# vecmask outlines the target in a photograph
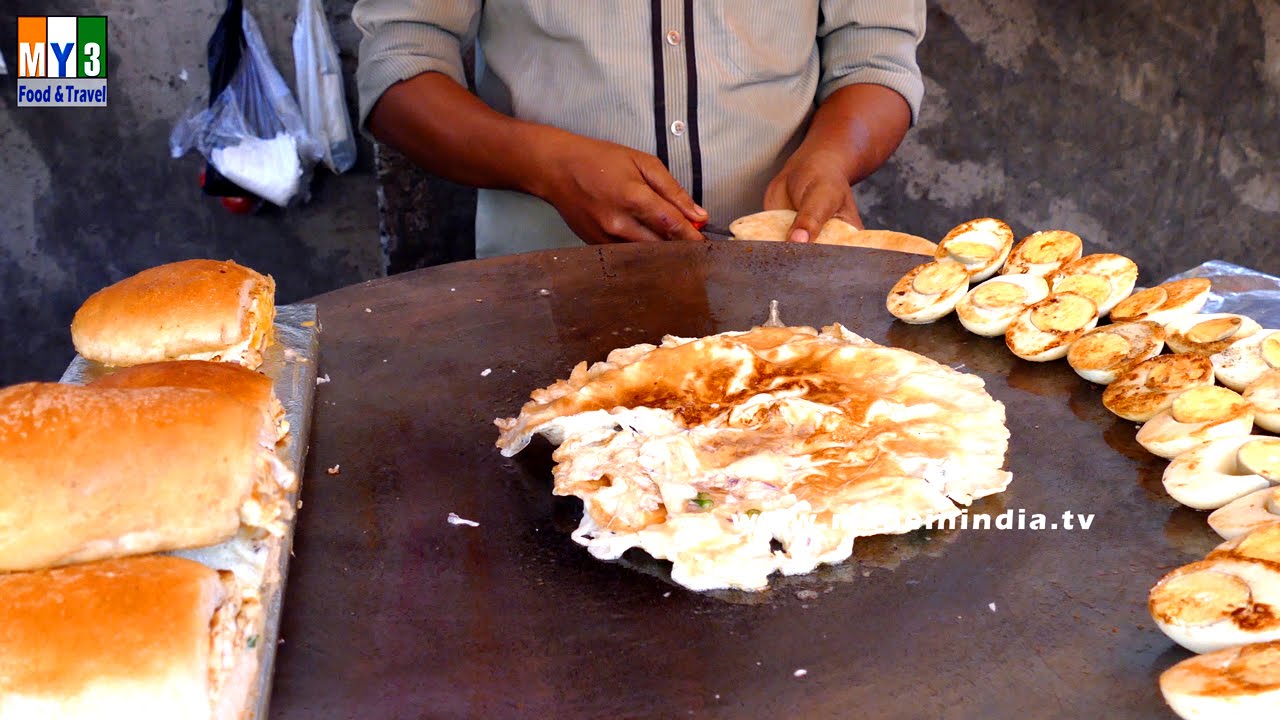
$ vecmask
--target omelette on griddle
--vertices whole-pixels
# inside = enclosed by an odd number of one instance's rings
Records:
[[[835,324],[820,331],[805,327],[764,327],[694,339],[667,336],[659,346],[644,344],[612,351],[604,362],[578,365],[567,379],[533,392],[518,417],[495,421],[501,432],[497,445],[506,457],[521,451],[536,432],[555,444],[554,493],[582,498],[585,512],[574,538],[598,558],[615,559],[634,546],[673,563],[672,579],[692,589],[763,589],[771,573],[799,574],[849,557],[855,537],[908,531],[962,513],[960,506],[1005,489],[1011,477],[1002,467],[1008,439],[1003,405],[989,397],[982,380],[909,351],[879,346]]]

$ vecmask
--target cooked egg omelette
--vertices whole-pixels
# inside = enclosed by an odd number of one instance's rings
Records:
[[[582,498],[585,512],[574,538],[599,559],[616,559],[632,547],[672,562],[672,579],[692,589],[763,589],[773,571],[796,575],[849,557],[856,536],[909,532],[933,520],[956,516],[975,499],[1005,490],[1011,477],[1002,467],[1008,442],[1004,406],[989,396],[982,380],[909,351],[879,346],[835,324],[820,331],[805,327],[764,327],[694,339],[667,336],[659,346],[644,344],[612,351],[604,362],[577,365],[567,379],[533,392],[517,418],[498,419],[498,446],[506,457],[519,453],[536,433],[555,443],[554,493]]]

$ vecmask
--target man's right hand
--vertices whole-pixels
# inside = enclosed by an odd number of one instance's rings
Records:
[[[655,156],[623,146],[548,128],[532,151],[538,155],[539,177],[530,181],[530,190],[556,208],[571,229],[588,244],[631,242],[653,242],[671,240],[700,241],[705,238],[692,223],[708,220],[707,212],[696,204]]]
[[[553,127],[516,120],[491,109],[457,82],[439,72],[427,72],[391,86],[381,97],[370,113],[367,126],[379,140],[394,146],[426,170],[460,183],[481,187],[515,190],[537,195],[554,206],[576,234],[588,243],[704,239],[691,223],[707,220],[707,213],[698,207],[656,157],[620,145],[576,135]]]

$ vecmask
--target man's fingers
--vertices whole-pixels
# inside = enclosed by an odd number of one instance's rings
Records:
[[[600,220],[599,225],[605,243],[649,242],[660,242],[665,238],[629,215],[621,212],[615,212]]]
[[[855,201],[851,196],[834,215],[834,217],[841,219],[860,230],[866,229],[865,228]]]
[[[775,178],[767,187],[765,193],[762,206],[763,210],[780,210],[782,209],[791,210],[795,209],[792,203],[788,193],[785,181],[781,177]]]
[[[635,215],[637,220],[648,229],[663,239],[696,242],[706,239],[691,223],[681,210],[655,193],[650,193],[649,201],[637,207]]]
[[[697,205],[692,198],[679,184],[659,161],[651,156],[643,156],[636,161],[636,166],[649,187],[667,202],[674,206],[690,221],[701,221],[709,218],[706,210]]]
[[[840,193],[829,188],[813,188],[800,200],[796,218],[788,232],[787,239],[792,242],[808,242],[816,238],[822,227],[844,204],[844,199]]]

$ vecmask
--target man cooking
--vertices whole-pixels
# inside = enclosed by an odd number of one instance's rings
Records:
[[[480,188],[476,222],[478,258],[569,245],[703,239],[696,227],[709,219],[719,225],[762,209],[787,208],[799,211],[788,239],[806,243],[831,216],[862,226],[850,187],[879,168],[895,150],[918,113],[924,87],[914,52],[926,28],[924,0],[662,0],[597,3],[509,0],[359,0],[352,17],[363,33],[358,74],[361,126],[433,174]],[[477,95],[465,89],[462,48],[476,38]]]

